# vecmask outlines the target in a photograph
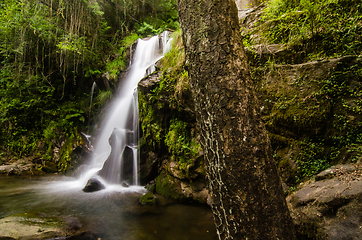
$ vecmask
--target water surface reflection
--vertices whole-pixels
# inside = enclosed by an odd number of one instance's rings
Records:
[[[157,195],[157,206],[141,206],[138,202],[139,197],[146,192],[142,187],[123,188],[119,186],[110,187],[105,190],[92,193],[81,192],[82,186],[73,179],[69,178],[52,178],[44,177],[33,179],[26,179],[15,177],[0,177],[0,218],[23,213],[40,213],[49,216],[75,217],[86,227],[103,239],[146,240],[166,240],[217,239],[211,211],[208,207],[197,205],[187,205],[173,202]]]

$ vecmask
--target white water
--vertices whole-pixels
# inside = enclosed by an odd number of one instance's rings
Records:
[[[153,37],[147,40],[143,40],[139,39],[137,45],[131,67],[128,76],[123,83],[111,105],[108,112],[100,125],[100,131],[97,137],[90,163],[90,168],[82,175],[80,180],[81,184],[85,184],[89,179],[99,174],[103,179],[102,183],[120,184],[123,179],[122,172],[123,164],[130,164],[123,161],[123,156],[126,148],[132,150],[132,179],[127,182],[131,185],[139,185],[138,171],[139,167],[139,152],[138,145],[139,133],[138,100],[137,87],[138,83],[141,79],[155,70],[154,65],[163,55],[164,52],[170,48],[167,42],[168,33],[167,32],[162,35],[162,49],[160,45],[159,36]],[[108,140],[114,131],[111,141],[115,147],[111,148]]]
[[[96,86],[97,86],[96,82],[93,82],[90,95],[91,96],[90,101],[89,113],[88,120],[89,118],[88,125],[88,130],[90,126],[90,121],[89,123],[91,114],[93,99],[94,91]]]

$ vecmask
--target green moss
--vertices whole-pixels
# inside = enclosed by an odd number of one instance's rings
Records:
[[[180,29],[172,34],[172,47],[162,60],[162,72],[160,81],[158,85],[152,92],[152,101],[159,101],[167,95],[167,101],[170,108],[175,109],[182,110],[182,107],[180,103],[180,97],[182,93],[190,90],[188,72],[184,70],[185,56],[183,49],[181,34]]]
[[[146,144],[151,150],[155,150],[161,148],[162,139],[163,137],[162,132],[163,134],[162,126],[160,120],[155,113],[155,108],[158,109],[157,105],[152,104],[148,101],[146,96],[141,92],[139,92],[139,104],[141,124],[143,135],[141,139],[141,146]]]
[[[330,166],[341,163],[354,162],[362,157],[362,104],[360,100],[362,96],[362,81],[361,60],[357,57],[347,57],[323,63],[304,64],[291,66],[285,65],[277,65],[270,62],[262,68],[253,71],[255,75],[266,81],[260,82],[260,90],[263,95],[265,109],[263,113],[263,119],[269,132],[276,159],[284,182],[292,185],[304,179],[309,178]],[[290,169],[288,165],[289,161],[296,165],[298,170]],[[323,73],[316,76],[310,74],[317,69]],[[332,64],[333,68],[327,69],[328,64]]]
[[[182,200],[185,197],[181,195],[174,189],[179,188],[179,187],[175,181],[175,178],[163,173],[162,173],[157,177],[156,186],[156,192],[166,197],[174,199]]]
[[[195,160],[201,149],[201,145],[194,139],[193,139],[191,134],[191,130],[186,122],[181,121],[176,118],[170,121],[170,126],[165,139],[165,143],[168,147],[169,151],[172,155],[172,160],[177,160],[182,170],[183,169],[187,169],[187,166],[193,164]]]
[[[40,226],[45,227],[59,227],[64,225],[64,221],[60,218],[51,216],[45,216],[41,214],[37,213],[30,212],[28,213],[23,213],[15,215],[13,215],[13,217],[17,217],[22,219],[23,220],[19,222],[21,222],[28,225]]]
[[[349,1],[343,0],[316,1],[312,0],[269,0],[258,26],[258,31],[260,31],[266,41],[273,43],[285,43],[290,46],[295,45],[300,45],[308,54],[310,58],[319,58],[352,54],[356,55],[360,53],[362,49],[361,35],[362,33],[361,18],[360,14],[362,7],[359,0],[353,0]]]
[[[133,33],[123,38],[121,46],[115,53],[114,59],[112,61],[108,61],[106,65],[106,70],[109,74],[109,76],[110,80],[115,81],[116,81],[118,76],[120,72],[125,70],[127,66],[126,61],[126,49],[129,49],[130,46],[136,42],[139,37],[136,33]]]
[[[143,205],[154,205],[156,202],[156,200],[154,196],[151,192],[149,192],[145,194],[139,199],[139,202]]]
[[[73,151],[74,145],[76,144],[79,137],[77,134],[71,134],[65,141],[62,147],[61,147],[59,160],[58,165],[58,167],[59,171],[65,173],[71,166],[71,157],[70,157]]]
[[[296,161],[298,164],[299,169],[303,178],[307,177],[311,177],[326,169],[330,165],[326,154],[325,147],[323,141],[313,141],[307,138],[303,141],[299,142],[300,152],[296,157]]]
[[[184,113],[182,100],[184,101],[190,90],[188,73],[183,69],[185,59],[180,31],[176,31],[173,35],[172,49],[166,54],[162,60],[162,67],[159,73],[160,77],[156,87],[146,94],[141,92],[139,96],[140,116],[143,134],[141,141],[141,145],[146,145],[153,151],[158,152],[163,146],[167,147],[168,151],[171,155],[172,160],[179,162],[183,169],[192,164],[199,152],[201,147],[196,138],[192,132],[192,127],[186,123],[186,118]]]

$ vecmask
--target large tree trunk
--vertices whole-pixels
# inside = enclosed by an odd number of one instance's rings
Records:
[[[262,239],[295,239],[294,229],[285,200],[284,195],[274,162],[271,156],[271,150],[268,135],[260,116],[260,106],[254,87],[243,46],[239,27],[236,6],[234,0],[178,0],[178,7],[186,55],[186,63],[190,76],[190,82],[196,107],[198,125],[201,131],[203,148],[207,165],[207,173],[216,228],[220,239],[247,239],[251,240]]]

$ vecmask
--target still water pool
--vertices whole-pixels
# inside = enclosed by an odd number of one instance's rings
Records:
[[[90,193],[85,193],[75,179],[59,177],[54,178],[44,177],[34,179],[14,177],[4,177],[0,176],[0,219],[17,214],[41,214],[47,216],[58,216],[78,219],[84,227],[96,233],[97,238],[104,240],[192,240],[200,239],[205,240],[217,240],[211,209],[205,206],[182,204],[166,199],[160,196],[156,196],[157,205],[151,206],[143,206],[138,203],[138,199],[147,191],[142,187],[123,188],[119,186],[113,186],[101,191]]]

